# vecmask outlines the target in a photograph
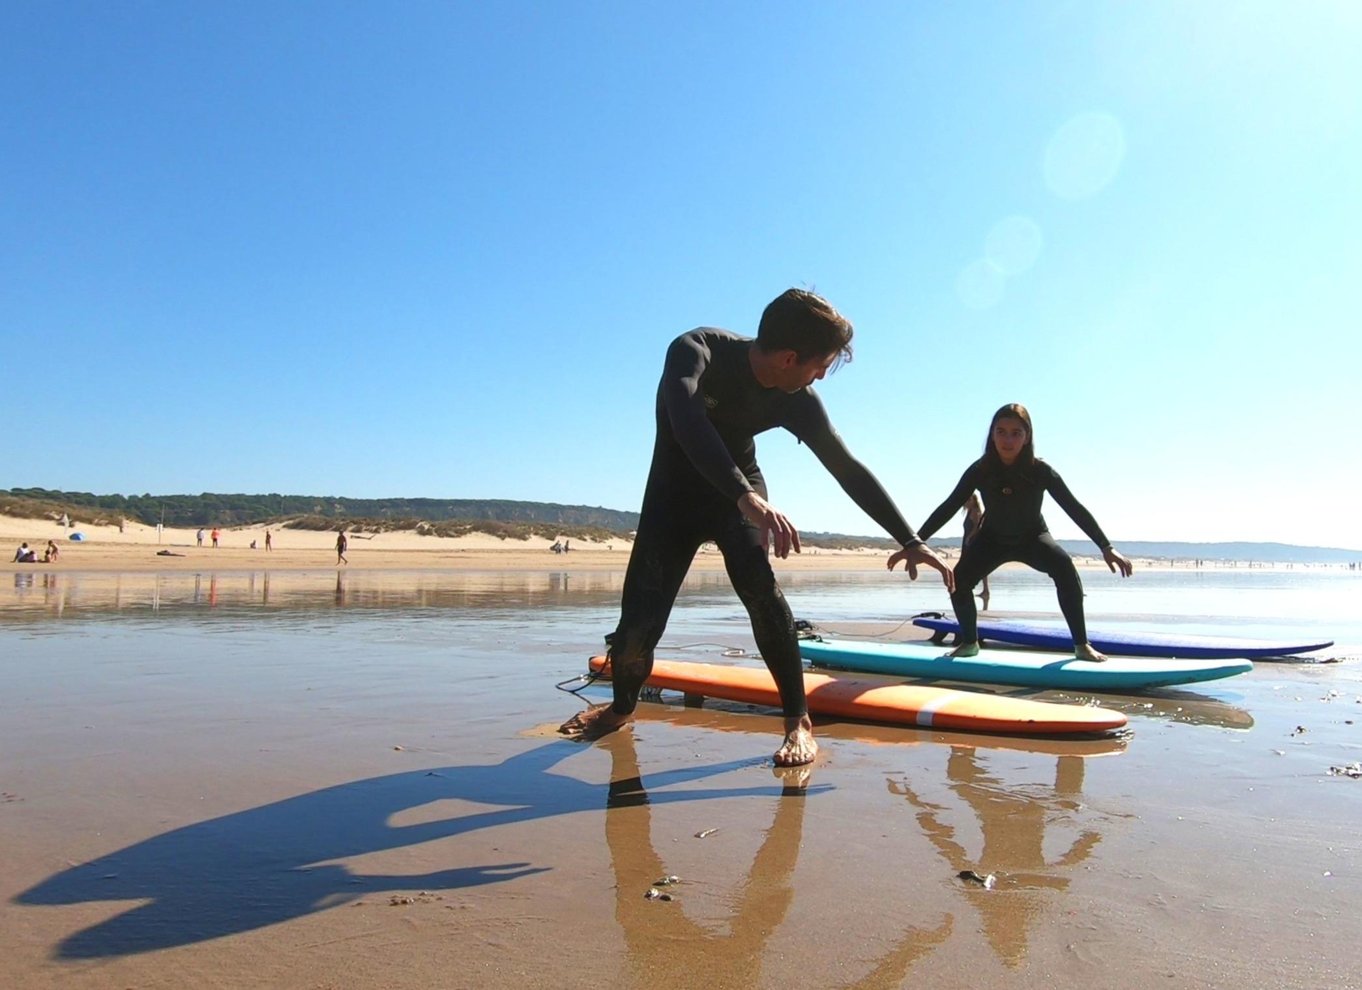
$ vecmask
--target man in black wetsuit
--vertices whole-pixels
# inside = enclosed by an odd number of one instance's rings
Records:
[[[874,476],[846,450],[811,385],[851,353],[852,325],[828,303],[814,293],[791,289],[766,306],[755,341],[721,329],[701,328],[679,336],[668,349],[656,405],[657,435],[636,537],[625,579],[619,624],[609,643],[614,703],[590,708],[564,723],[561,733],[591,739],[620,728],[631,717],[679,589],[700,544],[713,540],[722,552],[730,579],[748,611],[759,650],[779,689],[785,721],[785,740],[773,758],[778,766],[810,763],[818,752],[807,710],[794,619],[771,570],[768,547],[781,559],[800,550],[799,534],[789,519],[766,501],[766,485],[756,461],[755,434],[783,426],[806,444],[858,505],[902,546],[911,579],[920,564],[939,570],[949,590],[953,583],[951,571],[917,536]]]

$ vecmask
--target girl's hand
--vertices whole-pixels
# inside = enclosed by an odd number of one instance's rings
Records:
[[[1119,570],[1123,577],[1130,577],[1133,571],[1133,564],[1129,559],[1112,547],[1108,547],[1103,552],[1104,559],[1113,573]]]

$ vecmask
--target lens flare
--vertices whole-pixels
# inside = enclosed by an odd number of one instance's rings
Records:
[[[1047,187],[1058,197],[1068,200],[1081,200],[1096,195],[1114,180],[1119,171],[1125,154],[1126,144],[1123,129],[1119,121],[1109,114],[1098,112],[1084,112],[1075,116],[1060,127],[1050,141],[1044,154],[1043,171]]]

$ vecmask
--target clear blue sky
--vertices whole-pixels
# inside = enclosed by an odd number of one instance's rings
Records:
[[[816,288],[856,323],[856,358],[819,387],[838,429],[917,526],[979,453],[992,410],[1011,400],[1031,407],[1039,447],[1115,539],[1268,540],[1362,548],[1362,470],[1356,444],[1362,251],[1362,3],[737,3],[17,3],[0,11],[0,423],[0,485],[132,494],[222,492],[525,499],[637,509],[651,449],[653,398],[665,344],[698,324],[752,333],[764,303],[791,284]],[[805,450],[780,431],[758,441],[773,500],[804,530],[876,532]],[[1053,505],[1046,516],[1061,537],[1078,531]]]

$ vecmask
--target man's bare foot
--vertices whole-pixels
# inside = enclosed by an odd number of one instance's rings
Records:
[[[586,740],[594,740],[621,728],[631,719],[632,715],[620,715],[614,712],[609,703],[590,707],[570,718],[559,727],[559,732],[570,737]]]
[[[959,644],[947,654],[947,657],[956,658],[964,658],[977,656],[979,652],[979,645],[977,641],[973,641]]]
[[[1077,659],[1092,662],[1104,662],[1108,659],[1106,655],[1098,651],[1089,643],[1085,643],[1080,646],[1076,646],[1074,653]]]
[[[797,718],[785,719],[785,738],[782,745],[772,757],[776,767],[787,767],[800,766],[811,763],[817,755],[818,747],[813,735],[811,719],[807,715]]]

